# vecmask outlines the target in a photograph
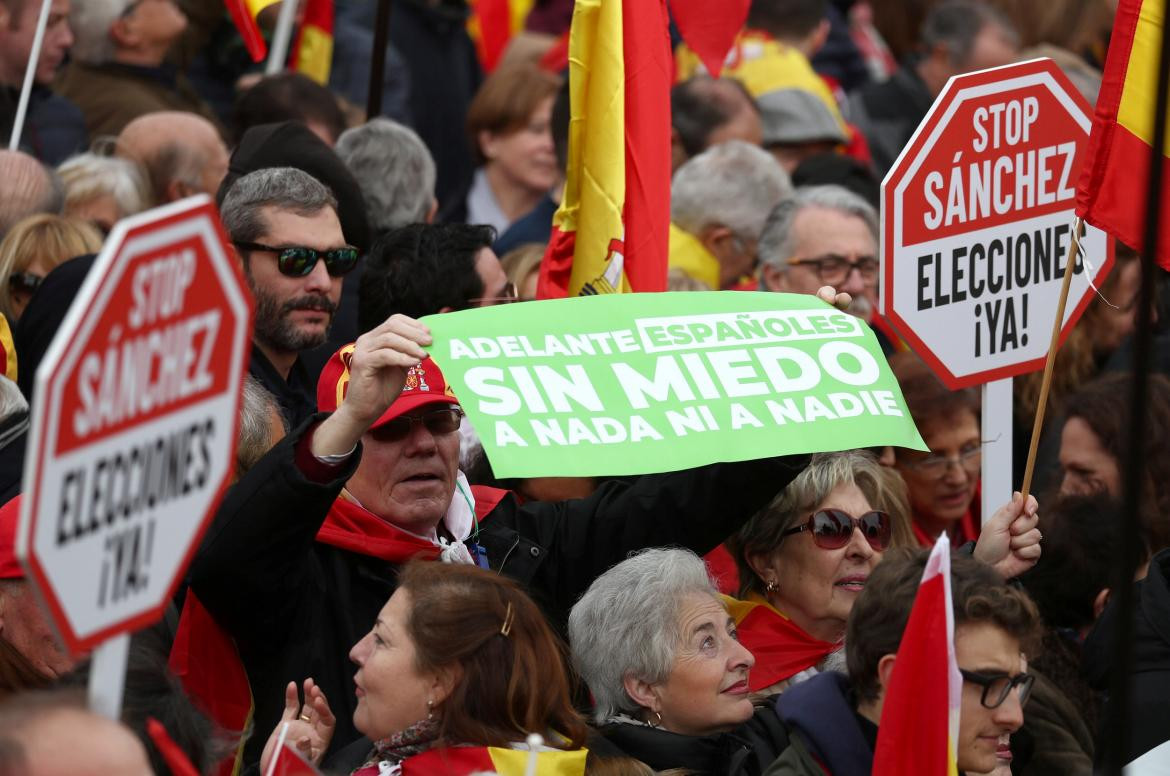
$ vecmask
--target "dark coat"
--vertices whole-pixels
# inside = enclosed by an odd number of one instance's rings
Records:
[[[283,707],[283,691],[289,681],[313,677],[326,695],[338,720],[332,751],[359,738],[351,719],[356,704],[352,679],[355,671],[346,658],[350,649],[369,629],[395,588],[397,567],[382,560],[318,543],[314,539],[340,489],[358,466],[360,448],[329,483],[317,484],[306,478],[295,463],[295,445],[321,414],[286,437],[229,490],[190,568],[190,586],[214,617],[235,638],[254,693],[256,735],[249,744],[246,761],[255,762]],[[791,481],[807,464],[807,455],[719,465],[604,484],[588,499],[554,503],[519,503],[509,494],[480,522],[479,540],[492,567],[523,583],[560,631],[571,607],[597,576],[638,549],[664,545],[684,546],[702,554],[714,548]]]
[[[1147,577],[1135,583],[1134,642],[1134,660],[1129,707],[1131,725],[1125,745],[1125,762],[1129,763],[1153,749],[1170,741],[1170,613],[1170,550],[1162,550],[1151,560]],[[1114,642],[1119,622],[1118,597],[1114,596],[1084,643],[1083,670],[1092,685],[1101,690],[1108,689],[1111,672],[1115,665]],[[1111,713],[1107,702],[1104,719],[1108,720]],[[1098,743],[1098,753],[1104,745]]]
[[[933,104],[934,98],[916,72],[913,63],[907,63],[886,81],[866,86],[850,98],[848,118],[865,136],[869,144],[874,164],[880,179],[888,172]]]
[[[288,428],[298,427],[316,411],[316,376],[311,374],[300,356],[293,365],[287,379],[282,376],[257,346],[253,344],[249,365],[249,374],[276,398]],[[321,371],[318,365],[317,374]]]
[[[130,121],[146,114],[161,111],[185,111],[200,115],[218,126],[218,118],[207,104],[198,96],[185,76],[169,66],[143,67],[112,63],[90,65],[75,61],[69,64],[57,79],[55,87],[60,94],[75,103],[84,116],[89,135],[93,139],[103,136],[117,136]]]
[[[695,774],[717,776],[760,776],[788,745],[788,735],[770,703],[757,709],[751,719],[732,732],[706,736],[687,736],[652,727],[626,723],[614,723],[603,726],[598,731],[608,744],[625,756],[639,760],[657,772],[677,768]]]
[[[828,773],[834,776],[869,776],[872,766],[877,727],[857,714],[848,678],[843,674],[827,670],[804,682],[789,687],[776,701],[779,715],[789,732],[792,744],[767,771],[767,776],[785,776]]]
[[[83,115],[76,105],[42,86],[34,86],[31,92],[21,139],[20,148],[43,162],[52,166],[58,165],[69,157],[88,149],[89,143]],[[20,95],[20,88],[0,84],[0,136],[7,142],[11,134]]]

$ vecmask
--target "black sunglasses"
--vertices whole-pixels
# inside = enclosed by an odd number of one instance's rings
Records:
[[[450,407],[431,411],[417,416],[403,415],[388,421],[372,429],[368,432],[374,440],[381,442],[394,442],[406,438],[413,430],[416,423],[420,423],[433,435],[447,434],[458,430],[463,413],[459,408]]]
[[[349,246],[327,250],[322,250],[301,246],[276,247],[252,242],[234,242],[238,248],[248,251],[263,251],[277,254],[278,268],[282,274],[292,277],[304,277],[311,273],[319,258],[324,260],[328,274],[334,277],[340,277],[353,270],[360,254],[357,248]]]
[[[874,551],[881,552],[888,547],[891,535],[891,525],[889,517],[886,513],[875,510],[856,518],[841,510],[829,508],[821,510],[811,515],[806,522],[783,532],[782,537],[805,531],[811,532],[815,544],[822,549],[839,549],[846,546],[851,540],[855,529],[859,529]]]
[[[31,294],[37,290],[44,280],[43,276],[25,272],[26,273],[14,273],[9,276],[9,286],[11,291],[22,291]]]
[[[1000,673],[994,674],[987,674],[959,669],[964,680],[980,686],[982,690],[980,702],[983,707],[989,709],[996,709],[1005,702],[1012,689],[1018,687],[1020,706],[1024,706],[1029,698],[1036,676],[1026,673],[1021,673],[1014,676]]]

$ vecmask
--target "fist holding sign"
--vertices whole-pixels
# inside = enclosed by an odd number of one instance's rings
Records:
[[[882,185],[882,310],[898,331],[952,388],[971,386],[1041,368],[1047,348],[1047,330],[1053,320],[1070,245],[1075,184],[1088,140],[1090,117],[1088,106],[1050,59],[1035,61],[952,78]],[[1110,269],[1112,256],[1104,234],[1091,229],[1082,243],[1100,278]],[[1089,277],[1077,260],[1065,330],[1071,327],[1088,301]]]

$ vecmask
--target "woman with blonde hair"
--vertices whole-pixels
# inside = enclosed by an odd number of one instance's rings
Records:
[[[65,215],[80,218],[93,224],[107,234],[117,220],[147,209],[151,203],[150,189],[144,173],[138,164],[130,160],[93,153],[83,153],[66,160],[57,170],[65,188]]]
[[[14,324],[20,317],[32,296],[47,274],[60,263],[80,255],[95,253],[101,249],[102,237],[95,227],[83,220],[51,214],[36,214],[17,222],[0,242],[0,311]]]

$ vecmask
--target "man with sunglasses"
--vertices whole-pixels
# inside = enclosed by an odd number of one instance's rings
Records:
[[[298,425],[316,411],[312,379],[299,356],[326,341],[341,296],[343,277],[357,264],[358,249],[346,243],[338,216],[336,199],[324,185],[302,170],[278,167],[259,170],[237,179],[225,196],[221,210],[225,227],[240,259],[255,302],[253,350],[249,372],[277,397],[290,426]]]
[[[919,587],[929,551],[891,551],[872,573],[850,613],[845,637],[848,675],[827,671],[786,690],[776,702],[779,714],[789,730],[791,744],[765,775],[831,773],[835,776],[858,776],[870,774],[883,704],[899,648]],[[992,568],[968,556],[951,554],[951,574],[956,660],[963,678],[958,739],[955,743],[958,771],[971,774],[987,773],[998,767],[1002,737],[1020,729],[1024,711],[1034,680],[1023,668],[1023,656],[1038,638],[1039,616],[1028,595],[1006,583]]]

